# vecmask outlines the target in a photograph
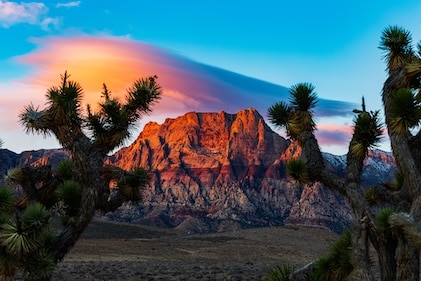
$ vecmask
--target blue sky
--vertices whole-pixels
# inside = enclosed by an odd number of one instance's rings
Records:
[[[311,82],[322,101],[318,109],[319,139],[323,150],[337,154],[345,154],[352,121],[351,108],[359,105],[363,94],[369,109],[381,109],[380,93],[385,76],[385,66],[378,45],[382,30],[389,25],[398,25],[412,31],[414,42],[421,40],[421,27],[418,20],[421,7],[420,1],[263,1],[83,1],[64,2],[54,1],[31,2],[25,1],[0,1],[0,34],[3,43],[0,49],[0,111],[3,117],[0,123],[0,138],[5,141],[4,147],[16,152],[33,149],[59,147],[53,139],[45,139],[40,136],[26,135],[17,120],[18,111],[31,102],[43,108],[45,90],[58,82],[60,74],[69,69],[73,78],[86,86],[87,99],[93,104],[101,89],[102,82],[111,83],[113,92],[117,94],[133,81],[132,73],[143,75],[157,74],[165,90],[162,105],[158,105],[151,116],[146,117],[142,123],[152,120],[161,122],[167,117],[175,117],[190,111],[226,111],[233,113],[241,108],[256,107],[265,118],[267,106],[278,100],[286,99],[286,87],[301,82]],[[380,148],[388,149],[386,140]],[[330,113],[332,108],[339,109]]]

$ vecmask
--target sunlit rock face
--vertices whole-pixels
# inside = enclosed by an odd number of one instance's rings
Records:
[[[302,224],[328,228],[339,233],[350,224],[351,216],[350,210],[342,197],[319,183],[313,183],[302,186],[289,180],[285,174],[285,163],[301,154],[301,148],[296,144],[286,140],[271,130],[262,117],[255,109],[246,109],[235,114],[221,113],[201,113],[191,112],[174,119],[168,119],[162,124],[152,122],[147,124],[136,140],[130,145],[118,151],[106,161],[110,164],[114,164],[128,170],[141,166],[150,170],[152,175],[151,185],[144,191],[144,201],[138,205],[126,204],[116,212],[101,218],[166,227],[176,227],[186,233],[232,230],[242,228],[290,224]],[[7,168],[18,166],[48,164],[55,166],[59,160],[69,156],[64,150],[48,150],[28,151],[18,154],[2,149],[0,155],[3,160],[0,172],[4,174]],[[390,179],[396,169],[391,154],[376,150],[370,153],[366,160],[363,172],[363,183],[374,184]],[[326,167],[338,174],[344,174],[346,156],[339,156],[324,154]]]
[[[146,167],[153,172],[153,181],[150,188],[145,191],[145,199],[141,206],[121,208],[117,214],[109,215],[110,218],[162,226],[181,227],[189,232],[206,230],[219,231],[241,227],[251,227],[277,225],[288,223],[308,224],[327,227],[340,232],[349,222],[350,214],[345,202],[337,195],[319,184],[301,187],[289,181],[285,175],[285,162],[294,157],[298,157],[301,151],[297,145],[291,143],[272,131],[258,112],[252,108],[233,114],[223,112],[215,113],[189,113],[175,119],[167,119],[163,124],[149,123],[133,144],[117,152],[109,161],[125,169],[132,169],[138,166]],[[198,228],[197,218],[202,222]]]

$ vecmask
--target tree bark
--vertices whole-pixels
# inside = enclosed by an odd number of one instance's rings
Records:
[[[390,233],[385,234],[380,237],[380,241],[374,243],[377,253],[380,271],[380,281],[396,281],[396,262],[395,253],[396,255],[397,242],[396,238]]]
[[[398,245],[396,253],[397,273],[397,281],[418,281],[420,272],[419,269],[419,251],[402,235],[398,235]]]
[[[72,151],[74,171],[74,178],[82,187],[82,197],[80,211],[78,218],[76,222],[66,227],[60,234],[53,250],[54,259],[56,263],[62,260],[65,256],[75,244],[91,221],[95,213],[98,195],[98,191],[105,185],[101,178],[101,173],[105,157],[89,142],[79,143],[79,147]]]
[[[421,218],[421,211],[418,200],[421,193],[421,174],[419,168],[416,164],[410,146],[410,138],[405,135],[398,135],[390,128],[391,104],[391,97],[398,89],[410,87],[411,78],[407,76],[406,69],[406,65],[389,73],[389,78],[385,81],[383,89],[383,100],[386,119],[392,149],[398,168],[404,179],[404,184],[401,191],[402,198],[416,198],[411,203],[411,210],[406,209],[400,210],[411,214],[417,224]],[[402,281],[412,281],[419,280],[419,252],[403,233],[396,233],[398,237],[396,256],[397,269],[397,280]]]

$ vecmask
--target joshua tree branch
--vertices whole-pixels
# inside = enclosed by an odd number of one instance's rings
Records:
[[[415,222],[413,218],[408,214],[404,213],[398,213],[391,215],[389,218],[389,223],[392,229],[396,231],[402,231],[407,239],[410,240],[417,249],[421,250],[421,226]]]

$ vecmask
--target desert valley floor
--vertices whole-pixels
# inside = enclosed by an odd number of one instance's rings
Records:
[[[303,265],[325,253],[338,235],[324,229],[296,226],[272,227],[241,230],[221,233],[188,235],[174,229],[164,229],[106,222],[94,221],[83,236],[55,272],[53,280],[111,280],[210,280],[255,280],[265,275],[268,269],[278,264],[288,263],[295,266]]]

